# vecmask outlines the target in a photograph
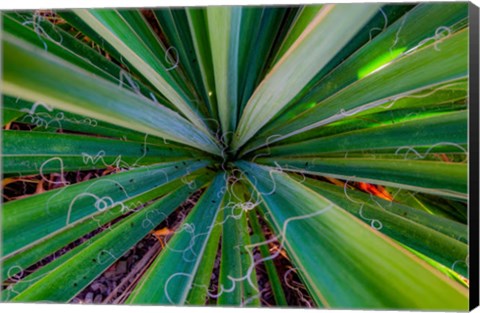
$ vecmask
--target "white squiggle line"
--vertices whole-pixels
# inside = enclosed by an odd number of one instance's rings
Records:
[[[255,300],[260,299],[262,291],[258,291],[258,293],[257,294],[250,297],[244,300],[241,304],[242,307],[244,307],[251,303]]]
[[[310,303],[303,295],[303,294],[300,289],[294,286],[289,283],[287,277],[291,272],[295,272],[296,274],[297,268],[291,268],[287,270],[283,276],[284,281],[287,286],[288,287],[296,292],[302,302],[304,303],[310,308],[312,307]]]
[[[10,280],[14,282],[15,284],[8,286],[4,291],[15,293],[17,295],[21,293],[17,291],[16,292],[15,288],[17,285],[17,283],[25,283],[34,282],[39,280],[49,274],[50,274],[51,271],[46,272],[35,277],[30,278],[26,277],[22,279],[23,274],[25,274],[25,270],[20,266],[19,265],[15,265],[11,267],[10,267],[7,273],[7,277],[10,277]],[[20,269],[19,273],[15,274],[16,275],[11,275],[11,271],[14,269]]]
[[[350,197],[347,192],[347,186],[351,179],[352,180],[353,178],[357,178],[355,176],[351,176],[345,181],[344,188],[344,193],[346,198],[350,201],[357,204],[362,204],[364,203],[355,200]]]
[[[251,210],[256,207],[262,202],[259,198],[255,199],[254,194],[250,192],[250,198],[246,200],[242,197],[236,195],[234,185],[243,181],[248,183],[248,178],[244,177],[243,173],[237,169],[232,169],[232,176],[235,180],[230,186],[230,190],[228,190],[230,197],[232,196],[236,200],[232,203],[230,200],[226,206],[233,205],[234,209],[239,207],[242,211],[247,211]],[[240,177],[238,178],[235,177],[235,172],[240,172]]]
[[[163,216],[163,218],[167,218],[168,216],[163,212],[158,209],[156,209],[146,213],[145,216],[144,220],[142,222],[142,227],[145,229],[153,227],[157,226],[156,225],[150,218],[149,215],[151,214]]]
[[[417,156],[417,159],[423,159],[429,154],[431,150],[438,146],[451,146],[455,147],[459,149],[464,153],[467,154],[467,150],[461,146],[455,143],[444,142],[440,142],[433,145],[422,154],[417,151],[413,146],[404,146],[400,147],[396,150],[395,155],[398,155],[401,151],[406,149],[407,150],[404,155],[404,158],[407,159],[409,153],[412,152]]]
[[[402,18],[402,21],[399,28],[398,29],[396,33],[394,41],[391,47],[390,48],[390,52],[391,54],[394,47],[395,47],[399,40],[399,37],[400,33],[404,26],[407,19],[408,13]]]
[[[114,260],[118,259],[117,258],[110,250],[101,250],[97,255],[97,259],[99,264],[103,264],[109,261],[108,260],[108,259],[101,261],[101,256],[105,254],[107,254]]]
[[[96,155],[91,155],[87,153],[83,153],[81,154],[83,159],[84,164],[88,164],[90,162],[94,165],[104,158],[103,157],[106,155],[106,154],[104,150],[100,150]]]
[[[89,126],[94,127],[98,126],[98,122],[94,119],[88,118],[88,117],[80,120],[73,118],[66,118],[64,112],[59,112],[54,116],[51,115],[45,112],[35,112],[36,108],[35,104],[31,109],[24,108],[20,110],[20,111],[29,113],[21,119],[25,122],[28,117],[31,120],[27,123],[35,124],[34,125],[48,129],[52,123],[56,123],[58,126],[57,128],[61,130],[63,129],[62,121],[68,122],[79,125],[83,124]],[[44,104],[39,104],[47,108],[50,112],[54,109]]]
[[[281,135],[277,134],[275,134],[270,136],[266,139],[266,143],[267,151],[266,153],[261,153],[257,154],[252,158],[251,162],[254,162],[258,157],[263,156],[269,156],[271,153],[271,149],[269,145],[270,143],[269,141],[275,137],[281,137]]]
[[[178,67],[179,61],[179,57],[177,49],[173,46],[172,46],[168,48],[165,53],[165,61],[171,64],[173,66],[169,68],[164,69],[167,71],[170,71]],[[171,55],[170,52],[171,50],[175,51],[176,60],[172,63],[173,62],[169,59]]]
[[[385,208],[374,198],[378,198],[376,197],[372,194],[370,194],[370,199],[377,204],[377,205],[380,209],[385,210]],[[392,201],[387,201],[389,202],[388,205],[389,206],[391,207],[393,202],[393,198],[392,196]]]
[[[383,227],[383,225],[381,221],[377,219],[373,219],[365,217],[362,213],[364,205],[365,204],[362,204],[359,209],[359,213],[360,217],[368,222],[370,222],[371,227],[377,230],[381,230]]]
[[[110,182],[115,185],[120,186],[120,188],[123,192],[127,198],[131,198],[124,188],[119,182],[109,179],[103,179],[93,183],[86,188],[84,192],[77,195],[73,198],[69,205],[66,218],[66,225],[70,225],[71,211],[72,213],[74,203],[80,198],[85,196],[92,197],[95,201],[94,206],[97,211],[103,211],[111,207],[119,205],[122,206],[122,211],[131,209],[122,202],[124,201],[115,201],[109,196],[100,197],[95,194],[88,192],[88,190],[98,183]]]
[[[104,178],[101,179],[96,181],[91,184],[87,187],[85,191],[87,191],[94,186],[100,183],[102,183],[109,182],[114,184],[115,185],[119,186],[124,193],[127,198],[131,198],[131,197],[127,192],[124,186],[119,182],[112,179]]]
[[[269,171],[269,175],[271,179],[273,186],[272,190],[270,192],[266,193],[260,192],[262,195],[266,196],[271,195],[275,192],[276,188],[276,182],[273,176],[274,173],[283,173],[283,168],[275,161],[274,163],[276,167],[274,168],[270,168]]]
[[[353,199],[348,195],[347,190],[347,185],[350,180],[356,176],[350,176],[346,181],[344,185],[344,194],[347,199],[351,202],[352,202],[356,204],[360,204],[359,213],[360,217],[365,220],[369,222],[370,222],[371,227],[375,229],[380,230],[384,227],[380,220],[376,219],[372,219],[365,217],[362,213],[363,208],[365,204],[365,203],[357,201]],[[371,194],[370,193],[371,198],[379,205],[378,202],[373,199]]]
[[[167,299],[171,304],[175,304],[172,300],[169,294],[168,290],[168,286],[171,280],[175,277],[180,276],[184,276],[190,279],[194,278],[192,274],[179,272],[180,273],[176,273],[170,276],[165,283],[164,289],[164,293]]]
[[[101,211],[103,211],[110,206],[115,204],[115,203],[112,198],[107,196],[101,197],[101,198],[94,194],[92,193],[84,192],[80,194],[79,194],[74,197],[70,203],[67,213],[66,220],[66,225],[69,225],[70,223],[71,214],[73,207],[74,204],[79,198],[89,196],[87,197],[91,197],[95,199],[95,203],[94,205],[96,210]]]
[[[180,253],[182,253],[182,259],[186,262],[188,263],[193,261],[192,259],[188,259],[186,256],[188,252],[191,252],[195,257],[195,253],[193,252],[193,248],[195,244],[195,238],[200,237],[198,236],[209,234],[207,233],[202,233],[195,235],[195,225],[190,223],[183,223],[180,229],[174,233],[178,234],[185,231],[186,233],[190,234],[190,237],[189,244],[184,250],[176,249],[170,246],[170,242],[167,242],[164,247],[173,252]]]
[[[213,118],[201,118],[202,121],[211,121],[215,123],[217,127],[215,132],[214,134],[216,138],[221,137],[220,135],[221,129],[219,121]]]
[[[121,167],[129,168],[130,166],[128,163],[122,160],[122,155],[118,155],[114,160],[112,163],[108,164],[104,159],[105,155],[106,157],[106,153],[104,150],[100,150],[97,154],[93,155],[83,152],[81,154],[83,159],[83,163],[86,165],[90,162],[94,165],[101,161],[104,167],[110,167],[123,168]]]
[[[291,217],[286,219],[283,224],[282,229],[278,235],[271,238],[263,242],[247,245],[246,244],[245,249],[250,257],[251,261],[251,264],[248,269],[246,275],[242,277],[236,278],[229,276],[227,277],[232,281],[242,281],[247,280],[250,285],[254,290],[259,291],[255,285],[252,280],[252,273],[256,266],[261,263],[275,258],[279,255],[285,244],[287,228],[290,222],[311,218],[320,215],[328,211],[334,207],[332,204],[322,209],[314,212],[312,212],[304,215]],[[277,241],[280,236],[281,238],[279,247],[275,253],[267,257],[255,261],[253,254],[253,248],[267,244]]]
[[[187,176],[183,176],[181,179],[182,183],[186,184],[186,186],[187,184],[189,189],[194,190],[197,188],[196,181],[193,179],[189,181],[188,182],[188,178]]]
[[[466,260],[457,260],[452,263],[451,270],[455,271],[455,266],[457,266],[457,264],[462,264],[462,263],[466,265],[468,268],[469,266],[469,255],[467,255],[465,259]]]
[[[143,152],[142,156],[138,158],[132,166],[134,167],[137,166],[138,162],[144,158],[146,156],[147,152],[147,146],[148,146],[147,142],[148,134],[145,134],[144,139],[144,143]]]
[[[228,134],[233,134],[233,131],[228,131],[224,133],[223,133],[221,137],[220,136],[220,141],[223,145],[224,146],[221,151],[221,155],[223,162],[222,160],[221,166],[222,170],[226,173],[228,170],[226,167],[225,168],[228,157],[229,156],[225,153],[228,149],[228,146],[226,142],[226,137],[227,139]]]
[[[23,276],[24,272],[24,270],[21,266],[17,265],[12,265],[7,272],[7,277],[11,279],[12,281],[17,282],[21,280],[22,279],[21,276]],[[18,270],[18,273],[14,275],[11,272],[15,270]]]
[[[43,116],[51,117],[50,115],[42,112],[40,113],[35,113],[33,116],[32,114],[28,114],[23,117],[21,121],[24,122],[26,122],[25,120],[28,118],[30,118],[30,122],[27,122],[27,123],[31,123],[37,126],[41,126],[39,127],[45,126],[47,129],[49,124],[44,118],[40,117]],[[26,112],[29,110],[27,109],[23,109],[20,111]]]
[[[379,108],[386,109],[388,109],[392,107],[398,100],[409,99],[411,98],[416,99],[424,98],[430,96],[434,94],[438,91],[452,87],[463,84],[463,82],[457,82],[455,83],[447,84],[434,89],[433,90],[426,93],[422,94],[415,95],[415,94],[403,96],[399,96],[399,97],[393,99],[393,100],[390,104],[386,105],[380,105]]]
[[[103,226],[103,225],[101,220],[96,218],[98,217],[95,214],[93,217],[92,215],[90,219],[97,223],[99,229],[100,228]],[[111,223],[107,226],[102,228],[106,231],[110,231],[112,230],[111,227]]]
[[[382,32],[386,30],[388,22],[388,18],[386,14],[383,10],[383,8],[381,8],[380,11],[382,14],[384,18],[384,24],[383,28],[375,27],[371,29],[370,28],[369,35],[369,41],[373,40],[372,39],[372,31],[377,31]]]
[[[421,41],[415,46],[402,54],[406,55],[411,53],[415,51],[419,48],[426,44],[428,42],[433,40],[434,41],[433,45],[435,51],[439,51],[441,50],[437,47],[441,39],[444,39],[448,37],[452,34],[452,30],[449,27],[445,26],[441,26],[436,29],[434,36],[428,37]],[[444,32],[448,33],[444,36],[443,34]]]
[[[36,101],[38,102],[33,103],[33,104],[31,108],[32,109],[28,109],[24,108],[19,111],[30,113],[28,114],[35,114],[36,109],[40,106],[43,107],[50,112],[53,111],[53,108],[50,106],[42,102]]]
[[[60,164],[60,171],[61,183],[64,185],[69,185],[69,184],[66,180],[65,182],[64,173],[64,166],[63,159],[62,159],[59,157],[53,157],[49,159],[42,163],[39,169],[39,174],[42,178],[44,180],[49,183],[55,184],[58,182],[52,181],[46,178],[43,172],[43,169],[45,165],[53,161],[58,161]]]
[[[44,17],[40,15],[36,12],[33,16],[33,20],[28,20],[22,23],[22,25],[26,26],[31,24],[32,25],[33,25],[34,30],[42,44],[43,44],[45,50],[48,51],[48,47],[46,42],[45,41],[42,37],[43,36],[50,40],[52,42],[58,45],[61,45],[63,41],[63,37],[59,31],[53,26],[52,27],[56,33],[59,37],[59,40],[56,40],[51,37],[43,28],[43,27],[39,25],[44,19]]]
[[[134,92],[135,93],[138,95],[142,95],[140,91],[140,88],[138,84],[136,83],[128,72],[122,69],[121,69],[119,73],[119,83],[118,87],[121,88],[122,88],[123,85],[125,85],[124,80],[125,79]]]
[[[69,185],[64,188],[59,189],[59,191],[54,194],[50,197],[48,199],[46,204],[46,208],[47,214],[51,216],[50,207],[50,201],[60,194],[62,193],[69,188],[70,185]]]

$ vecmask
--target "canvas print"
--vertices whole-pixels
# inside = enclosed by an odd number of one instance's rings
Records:
[[[2,136],[1,301],[46,303],[324,308],[328,309],[469,310],[468,172],[469,166],[468,124],[469,104],[469,6],[468,2],[430,3],[374,3],[282,5],[26,10],[2,11]]]

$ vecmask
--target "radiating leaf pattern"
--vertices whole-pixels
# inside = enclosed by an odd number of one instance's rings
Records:
[[[181,8],[41,10],[2,12],[2,51],[4,58],[2,77],[2,160],[4,201],[1,222],[2,301],[33,302],[71,302],[123,262],[122,258],[153,237],[156,241],[103,303],[244,306],[313,306],[321,308],[457,310],[468,309],[468,181],[469,157],[468,134],[468,54],[469,28],[468,3],[375,4],[377,3],[292,6],[222,6]]]

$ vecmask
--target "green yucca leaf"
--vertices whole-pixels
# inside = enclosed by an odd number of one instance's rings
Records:
[[[86,23],[96,31],[100,36],[106,40],[147,79],[153,84],[156,89],[160,92],[186,116],[193,124],[197,126],[207,134],[207,130],[201,116],[192,107],[185,92],[172,77],[169,72],[175,69],[176,65],[168,62],[169,56],[166,49],[162,50],[157,42],[158,50],[154,51],[150,45],[156,42],[150,41],[146,41],[137,34],[131,24],[121,16],[120,12],[113,10],[75,10],[74,12]]]
[[[322,9],[323,5],[311,5],[299,9],[288,31],[288,33],[285,37],[280,47],[277,52],[275,57],[272,63],[274,64],[278,62],[281,58],[300,36],[311,22],[313,21],[321,9]]]
[[[21,292],[14,297],[13,301],[39,300],[58,301],[67,301],[92,281],[97,276],[105,270],[117,259],[171,213],[179,206],[192,191],[189,186],[185,185],[183,187],[143,209],[138,213],[127,218],[98,235],[90,242],[84,243],[34,274],[35,278],[27,278],[25,281],[29,287],[25,288],[20,281],[18,288],[13,287],[11,292]],[[74,267],[89,267],[89,272],[70,271]],[[67,292],[57,287],[66,285],[67,283],[69,287]],[[128,230],[128,236],[124,235]],[[50,286],[45,289],[45,285]]]
[[[182,225],[182,231],[177,233],[168,243],[169,249],[166,249],[152,265],[130,296],[126,303],[152,303],[175,304],[182,304],[186,301],[194,276],[198,270],[199,265],[209,237],[215,226],[215,221],[223,201],[223,195],[222,188],[224,188],[226,183],[224,173],[221,173],[216,176],[211,184]],[[152,288],[155,286],[163,286],[160,288]]]
[[[216,257],[222,232],[223,212],[219,212],[217,219],[207,242],[199,268],[202,270],[197,272],[194,279],[185,304],[194,305],[202,305],[206,303],[207,296],[209,295],[209,290],[204,286],[209,286],[215,264]]]
[[[224,212],[223,229],[221,262],[219,278],[220,291],[217,303],[223,305],[259,306],[259,290],[257,282],[253,256],[248,249],[250,242],[245,211],[249,207],[244,207],[246,202],[241,187],[237,184],[232,187],[231,198]]]
[[[287,301],[285,297],[285,294],[282,288],[282,283],[271,258],[271,254],[268,247],[264,244],[263,244],[266,240],[262,229],[258,219],[257,213],[257,209],[249,211],[249,219],[253,234],[252,239],[252,245],[257,246],[260,252],[261,257],[264,261],[263,263],[266,269],[269,280],[272,287],[272,291],[275,301],[276,305],[281,306],[287,306]]]
[[[241,17],[247,22],[242,21],[242,30],[240,36],[241,45],[244,46],[240,60],[239,71],[240,69],[242,78],[239,93],[240,98],[238,115],[244,110],[245,106],[252,95],[256,86],[258,85],[268,64],[269,56],[276,41],[280,41],[280,36],[270,36],[281,27],[281,23],[285,17],[287,9],[283,8],[268,7],[261,9],[262,8],[248,7],[246,13]]]
[[[20,111],[4,108],[3,108],[2,112],[3,114],[2,118],[3,118],[2,126],[5,126],[10,123],[18,119],[24,115],[25,115],[25,113]]]
[[[458,260],[464,260],[468,254],[468,247],[465,243],[467,236],[460,224],[453,221],[426,214],[420,214],[415,210],[391,202],[387,202],[360,192],[348,191],[343,188],[312,180],[306,178],[305,185],[380,231],[388,236],[413,248],[450,267]],[[468,272],[464,268],[460,273],[468,277]]]
[[[66,134],[14,131],[4,131],[3,146],[8,153],[4,155],[3,165],[5,174],[15,174],[19,176],[40,173],[45,174],[53,172],[83,170],[102,168],[115,165],[123,167],[132,167],[162,162],[170,162],[195,158],[194,150],[175,147],[175,150],[167,144],[160,145],[148,143],[146,137],[144,143],[128,142],[123,141]]]
[[[114,139],[135,141],[141,143],[145,143],[146,134],[142,132],[126,128],[120,127],[117,125],[102,121],[82,115],[72,113],[53,108],[37,105],[35,111],[31,112],[36,102],[27,101],[18,97],[14,97],[3,95],[3,110],[7,109],[21,114],[14,122],[32,124],[36,126],[35,130],[52,131],[53,128],[56,131],[66,131],[77,132],[106,137],[116,138]],[[148,142],[160,144],[170,144],[172,149],[177,144],[155,136],[147,136]]]
[[[449,149],[460,152],[464,151],[460,145],[467,145],[467,119],[468,115],[466,111],[460,111],[458,112],[434,115],[430,117],[415,119],[410,121],[402,122],[380,127],[372,127],[331,136],[322,136],[321,138],[310,140],[306,140],[296,144],[282,145],[266,149],[264,152],[272,157],[285,156],[317,156],[334,152],[348,152],[375,149],[375,153],[381,153],[385,151],[401,152],[409,147],[414,148],[418,146],[443,146],[449,151]],[[439,147],[435,151],[443,152]]]
[[[256,147],[265,145],[294,135],[359,113],[434,85],[451,81],[467,75],[467,48],[468,30],[462,30],[455,34],[444,37],[438,42],[434,42],[423,48],[411,48],[409,52],[389,63],[385,66],[354,82],[322,101],[310,103],[310,108],[298,114],[290,114],[288,124],[276,124],[282,126],[281,129],[277,128],[274,133],[264,134],[244,148],[247,152]],[[268,143],[266,139],[274,134],[275,136]],[[376,88],[379,84],[383,85],[381,89]],[[343,103],[340,109],[337,103]],[[438,64],[444,65],[439,68]]]
[[[38,18],[37,24],[25,24],[25,16],[19,16],[13,13],[5,16],[3,23],[5,31],[22,37],[30,43],[55,55],[114,83],[136,92],[140,92],[149,97],[151,93],[163,103],[165,99],[157,93],[152,93],[144,84],[127,73],[124,69],[112,62],[93,48],[89,46],[66,31],[45,20]],[[39,34],[37,27],[42,28],[42,34]],[[47,40],[51,38],[54,40]],[[34,18],[32,14],[31,18]]]
[[[103,225],[125,214],[125,207],[130,208],[136,208],[139,204],[146,203],[160,197],[184,184],[183,180],[179,178],[169,183],[164,184],[154,188],[147,192],[141,194],[112,207],[113,208],[103,211],[99,211],[89,219],[79,221],[72,224],[51,236],[36,242],[27,248],[16,253],[9,257],[2,259],[2,277],[12,277],[20,273],[40,259],[45,257],[77,239],[97,229],[99,225]]]
[[[336,5],[324,6],[284,57],[279,61],[262,82],[252,96],[247,105],[239,123],[238,129],[233,139],[232,148],[235,152],[239,148],[249,139],[269,120],[289,102],[333,56],[344,45],[378,8],[376,4],[363,5],[356,10],[351,10],[340,4]],[[329,40],[335,38],[333,45],[317,45],[322,41]],[[338,24],[338,19],[343,19],[346,23]],[[342,34],[339,41],[337,34]],[[294,77],[295,73],[302,74]],[[289,82],[295,82],[294,86]],[[334,31],[329,30],[331,27]]]
[[[82,114],[133,129],[192,145],[205,144],[207,151],[219,153],[218,148],[209,136],[195,128],[176,113],[164,107],[156,105],[147,99],[121,89],[104,80],[92,78],[89,73],[79,68],[74,67],[62,60],[54,57],[12,36],[4,34],[3,39],[4,56],[15,61],[9,62],[4,68],[4,89],[6,93],[24,98],[28,100],[46,102],[53,106],[64,108],[78,114]],[[77,86],[90,86],[90,94],[85,94],[75,86]],[[32,70],[36,75],[30,77],[28,86],[22,82],[23,77],[28,77]],[[57,82],[53,85],[49,83],[49,79]],[[55,77],[64,77],[60,82]],[[112,88],[118,92],[111,93]]]
[[[312,102],[317,102],[338,91],[359,79],[364,77],[396,58],[403,52],[408,51],[424,40],[430,44],[429,38],[436,36],[441,37],[435,33],[440,26],[440,31],[452,27],[467,17],[467,7],[461,3],[444,8],[437,7],[431,4],[426,3],[418,5],[389,27],[385,28],[385,21],[383,21],[382,32],[375,38],[370,37],[378,30],[374,28],[366,28],[370,41],[350,56],[329,73],[317,80],[315,86],[308,88],[308,92],[302,93],[303,97],[299,100],[292,102],[288,109],[289,116],[301,113],[312,106]],[[422,19],[429,21],[415,27],[406,21],[411,19],[416,20]],[[382,9],[385,15],[388,8],[384,7]],[[434,14],[435,19],[427,20]],[[275,121],[270,122],[271,126]],[[383,19],[386,17],[381,14]],[[282,124],[279,119],[278,123]]]
[[[268,164],[272,166],[279,166],[288,170],[303,170],[308,173],[312,173],[322,175],[353,181],[362,181],[377,184],[383,184],[389,186],[453,197],[459,199],[467,199],[467,164],[455,163],[448,163],[437,161],[414,160],[404,159],[391,159],[359,158],[348,157],[346,158],[299,158],[285,159],[277,158],[273,161],[270,159],[257,158],[257,162],[264,164]]]
[[[418,210],[421,210],[433,215],[441,216],[464,223],[467,221],[467,207],[466,202],[460,203],[445,199],[438,200],[422,194],[418,194],[414,192],[405,190],[392,190],[397,194],[396,199],[409,206]],[[459,236],[459,238],[464,238],[466,242],[466,235],[464,236]]]
[[[374,308],[379,307],[420,307],[431,309],[438,307],[448,307],[452,309],[467,309],[464,300],[467,295],[466,290],[459,285],[447,284],[439,274],[430,270],[422,263],[400,247],[371,229],[366,227],[336,204],[310,190],[286,175],[251,163],[240,162],[236,164],[243,170],[255,189],[265,201],[265,209],[283,245],[291,255],[319,305],[327,307],[341,307],[345,308],[358,307]],[[389,284],[389,288],[382,288],[388,281],[395,281],[395,284]],[[291,207],[288,203],[298,203],[302,205]],[[385,270],[395,266],[395,271]],[[350,288],[340,288],[346,283]],[[323,266],[317,266],[320,259]]]
[[[192,44],[195,50],[195,54],[203,84],[203,90],[199,90],[204,94],[205,99],[205,103],[209,110],[210,114],[214,121],[218,121],[218,113],[216,101],[216,94],[214,72],[210,69],[213,69],[213,63],[208,28],[207,13],[205,10],[198,8],[186,8],[186,14],[190,31],[192,38]]]
[[[244,6],[117,9],[36,10],[2,12],[2,145],[3,201],[1,219],[2,302],[92,302],[115,303],[177,305],[264,306],[297,306],[358,309],[467,310],[470,277],[468,212],[472,210],[469,180],[472,155],[467,141],[470,109],[468,67],[471,6],[465,3],[375,4],[370,3],[285,6]],[[128,274],[118,279],[110,276],[125,261]],[[94,286],[115,281],[117,288],[104,292]]]
[[[129,171],[68,186],[60,190],[53,190],[37,195],[5,204],[2,211],[3,254],[8,256],[12,253],[28,246],[40,239],[64,228],[77,221],[91,217],[98,211],[102,211],[117,205],[134,196],[150,190],[174,178],[179,177],[196,169],[207,166],[209,162],[201,162],[183,161],[181,162],[169,163],[144,167]],[[31,227],[34,225],[41,225],[38,227]]]
[[[219,119],[225,140],[228,140],[228,134],[235,130],[237,122],[239,67],[239,54],[240,44],[239,40],[241,28],[242,15],[245,10],[239,7],[210,7],[206,10],[213,65],[213,71],[215,79],[215,86],[217,97],[217,102]]]
[[[357,130],[376,126],[389,125],[424,117],[428,117],[436,114],[461,110],[467,108],[465,100],[467,92],[467,87],[464,80],[460,80],[449,83],[435,86],[434,88],[429,89],[401,98],[386,103],[386,104],[359,113],[350,117],[346,117],[336,122],[298,134],[275,143],[269,144],[269,147],[290,143],[341,133],[351,130]]]

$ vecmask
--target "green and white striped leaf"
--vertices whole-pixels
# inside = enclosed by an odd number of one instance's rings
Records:
[[[279,125],[276,129],[260,135],[243,149],[244,153],[269,144],[318,127],[352,116],[395,100],[442,83],[450,83],[467,76],[467,52],[468,30],[462,30],[457,33],[444,37],[425,47],[412,49],[407,53],[359,80],[349,85],[322,101],[310,103],[311,108],[299,114],[289,113],[288,123]],[[379,83],[383,88],[378,88]],[[442,64],[441,68],[438,64]]]
[[[125,212],[131,209],[121,204],[129,199],[168,182],[172,179],[180,177],[197,169],[207,166],[210,162],[182,161],[144,167],[75,184],[59,189],[49,191],[22,199],[5,203],[2,210],[3,252],[3,257],[10,257],[12,253],[18,253],[46,237],[51,236],[76,222],[80,222],[91,217],[99,211],[104,211],[120,204]]]
[[[141,194],[123,202],[122,204],[117,205],[106,211],[100,211],[89,218],[72,224],[58,232],[54,235],[38,241],[33,245],[7,258],[2,258],[2,277],[9,278],[21,273],[30,266],[79,238],[97,229],[101,226],[117,218],[138,208],[138,206],[162,196],[184,185],[184,178],[182,177],[154,188],[147,192]],[[204,175],[208,178],[208,174],[203,171],[194,176],[188,176],[189,181],[199,175]],[[133,209],[125,212],[124,206]]]
[[[132,65],[162,94],[174,105],[195,125],[202,131],[208,134],[207,128],[202,120],[202,116],[195,111],[187,96],[184,91],[173,78],[169,72],[175,68],[175,64],[167,64],[161,59],[168,60],[167,49],[160,52],[159,43],[154,41],[146,41],[142,39],[120,13],[116,10],[94,10],[78,9],[73,12],[78,15],[84,22],[92,28],[105,40],[110,44]],[[159,48],[152,50],[151,44],[155,44]]]
[[[180,230],[169,241],[166,248],[155,261],[132,292],[126,302],[130,304],[145,304],[149,303],[164,304],[184,304],[186,300],[196,273],[209,238],[214,228],[216,218],[223,201],[224,190],[226,183],[224,173],[219,173],[184,221]]]
[[[307,178],[303,184],[352,214],[369,225],[396,240],[432,258],[447,267],[451,267],[468,256],[468,246],[465,242],[467,237],[467,226],[459,223],[446,219],[427,214],[422,214],[414,209],[402,206],[394,202],[390,202],[359,192],[353,191],[315,180]],[[468,278],[468,269],[457,265],[456,270]]]
[[[409,149],[425,146],[429,147],[438,146],[437,153],[442,146],[448,151],[466,152],[462,146],[467,144],[467,123],[468,115],[467,111],[461,111],[450,113],[433,115],[429,117],[421,118],[379,127],[371,127],[355,131],[345,132],[338,135],[326,136],[316,139],[268,148],[263,152],[271,157],[291,156],[292,157],[319,156],[326,154],[339,152],[372,151],[376,153],[394,152],[404,152]]]
[[[266,269],[272,291],[275,301],[278,306],[287,306],[287,302],[280,278],[273,261],[271,258],[271,254],[268,245],[264,244],[267,242],[260,224],[258,220],[257,209],[255,209],[248,212],[249,219],[249,223],[252,229],[253,234],[251,239],[252,241],[252,245],[257,246],[262,258],[264,261],[262,262]]]
[[[293,98],[314,76],[368,20],[378,9],[378,4],[363,4],[354,10],[349,6],[338,4],[336,5],[327,5],[322,8],[301,35],[277,63],[254,92],[245,109],[239,123],[238,128],[232,142],[232,150],[236,151]],[[322,45],[317,43],[327,41],[330,45]],[[339,24],[338,19],[344,21]]]
[[[241,29],[242,15],[245,9],[238,7],[230,6],[224,6],[220,7],[207,7],[206,11],[213,64],[218,111],[219,120],[222,127],[223,135],[228,142],[232,132],[236,129],[237,121],[237,113],[239,97],[239,51],[242,47],[239,42]]]
[[[23,124],[29,124],[36,127],[35,130],[39,130],[51,132],[61,132],[68,131],[76,133],[84,133],[128,141],[144,142],[146,134],[141,132],[98,120],[82,115],[72,113],[42,105],[37,105],[34,111],[31,111],[36,102],[27,101],[20,98],[3,95],[3,110],[7,109],[18,113],[19,118],[14,121]],[[160,144],[170,144],[172,149],[175,147],[181,147],[181,145],[153,135],[147,137],[149,142]]]
[[[303,132],[275,143],[269,143],[269,146],[281,145],[291,143],[332,135],[337,135],[344,132],[404,122],[418,118],[431,117],[432,115],[462,110],[468,108],[465,99],[467,92],[467,85],[464,78],[450,83],[437,85],[433,87],[397,100],[390,101],[378,107],[366,110],[357,114],[326,125]]]
[[[467,191],[468,181],[467,176],[468,168],[466,163],[448,163],[440,161],[413,160],[407,159],[382,159],[359,157],[360,158],[346,157],[342,158],[295,158],[287,159],[283,158],[269,159],[257,158],[259,163],[269,165],[289,171],[299,171],[324,176],[329,176],[350,181],[357,181],[383,185],[450,197],[458,199],[467,199],[468,195]]]
[[[266,210],[283,245],[291,256],[311,294],[319,305],[327,307],[337,307],[348,308],[357,307],[370,308],[387,307],[399,309],[405,309],[414,307],[433,310],[437,308],[449,308],[453,310],[465,310],[468,306],[468,290],[456,282],[447,279],[435,269],[429,266],[389,239],[368,227],[335,204],[287,176],[272,169],[245,162],[237,162],[254,187],[260,194],[265,203]]]
[[[222,232],[223,211],[220,211],[216,221],[205,248],[199,268],[200,270],[196,274],[186,301],[186,304],[191,305],[206,305],[207,296],[211,294],[208,289],[212,275],[219,246],[220,239]]]
[[[315,79],[315,84],[302,91],[302,94],[289,104],[285,109],[282,117],[272,120],[269,126],[284,124],[285,120],[292,116],[299,114],[311,108],[312,104],[320,101],[373,72],[394,59],[400,57],[402,52],[406,52],[416,46],[421,42],[430,43],[435,39],[441,39],[444,35],[441,31],[458,31],[453,27],[467,18],[467,5],[460,3],[456,3],[441,7],[431,3],[422,3],[410,10],[394,23],[391,22],[393,12],[399,9],[398,5],[384,6],[378,14],[381,21],[376,25],[367,25],[363,34],[358,34],[352,41],[363,36],[370,39],[359,49],[344,55],[340,63],[327,72]],[[350,49],[350,45],[354,46],[351,41],[340,53],[343,54]],[[417,25],[407,21],[421,20],[425,22]],[[382,32],[372,39],[372,35],[379,31],[380,26]],[[266,126],[265,130],[270,128]]]
[[[2,37],[4,57],[13,60],[5,64],[3,76],[4,81],[3,86],[6,93],[13,96],[20,96],[24,99],[37,103],[41,103],[115,124],[193,146],[198,146],[209,152],[220,154],[219,149],[213,139],[182,118],[176,113],[146,98],[122,89],[108,81],[93,76],[89,73],[41,50],[7,33]],[[82,92],[88,88],[89,93]],[[25,77],[29,77],[29,81],[25,81]],[[59,81],[57,77],[63,77]],[[55,84],[50,83],[55,80]],[[77,88],[82,85],[82,89]]]
[[[26,17],[25,14],[19,15],[15,13],[4,14],[4,31],[12,34],[25,40],[34,45],[86,70],[136,93],[140,93],[150,98],[154,97],[163,104],[170,108],[174,107],[161,95],[152,91],[136,78],[129,74],[124,69],[112,62],[103,55],[100,52],[61,28],[60,25],[55,25],[39,15],[31,14]]]
[[[68,253],[57,259],[25,279],[25,281],[13,286],[10,293],[20,293],[11,300],[18,302],[41,300],[54,301],[68,301],[72,298],[145,236],[157,225],[176,209],[193,191],[185,184],[180,188],[136,213],[130,216],[81,245],[75,248]],[[71,268],[78,268],[79,270],[71,272]],[[63,286],[69,286],[68,290],[64,290]]]
[[[52,133],[19,131],[3,131],[3,174],[12,174],[20,176],[40,173],[41,174],[53,173],[104,168],[111,166],[126,168],[135,167],[157,163],[162,163],[198,158],[193,149],[182,149],[177,147],[171,150],[168,144],[149,144],[146,136],[144,143],[129,142],[88,136]]]
[[[189,7],[185,9],[189,27],[192,38],[192,44],[194,48],[201,78],[203,83],[205,102],[208,107],[211,116],[214,118],[215,122],[218,122],[218,115],[216,93],[212,56],[208,27],[207,13],[205,9]],[[219,124],[214,126],[219,127]]]
[[[230,201],[225,204],[224,213],[220,271],[219,278],[219,287],[217,303],[221,305],[260,306],[259,296],[260,296],[255,267],[256,263],[254,260],[248,229],[247,218],[248,206],[250,203],[246,202],[243,188],[238,184],[234,184],[230,189]]]
[[[197,94],[198,92],[196,109],[200,111],[203,115],[210,118],[215,117],[209,109],[208,106],[200,105],[209,103],[208,94],[204,87],[199,66],[200,62],[197,59],[192,36],[192,30],[189,25],[186,9],[180,8],[162,8],[153,11],[160,28],[168,43],[168,50],[171,56],[173,64],[178,64],[179,69],[184,69],[185,74],[183,81]],[[206,30],[202,29],[201,32]]]

